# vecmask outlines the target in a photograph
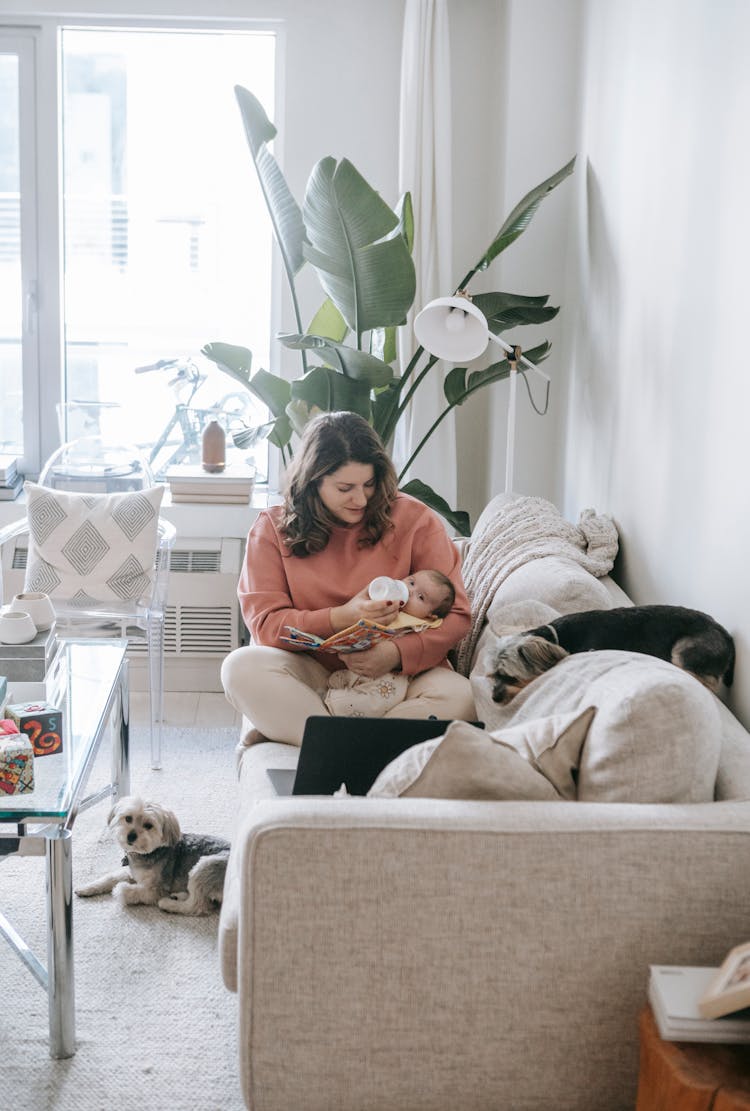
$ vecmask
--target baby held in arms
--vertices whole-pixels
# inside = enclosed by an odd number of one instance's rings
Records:
[[[418,632],[439,626],[452,607],[455,599],[455,591],[451,580],[439,570],[427,569],[415,572],[402,580],[375,579],[370,587],[371,597],[384,600],[392,598],[400,607],[391,618],[381,619],[379,623],[393,628]],[[406,698],[409,681],[407,677],[397,672],[388,673],[377,678],[371,678],[356,674],[348,669],[331,672],[324,700],[330,714],[337,716],[355,716],[380,717]]]

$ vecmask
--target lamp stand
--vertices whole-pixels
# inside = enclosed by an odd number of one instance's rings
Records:
[[[512,346],[494,333],[488,332],[489,339],[495,342],[510,356],[509,395],[506,444],[506,470],[505,493],[513,493],[514,467],[515,420],[517,387],[517,365],[519,361],[542,377],[549,383],[551,378],[542,370],[523,356],[519,346]]]
[[[509,397],[507,421],[505,481],[505,494],[513,493],[514,465],[515,414],[516,409],[517,365],[516,360],[510,360]]]

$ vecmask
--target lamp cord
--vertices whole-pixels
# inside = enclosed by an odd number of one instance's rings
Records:
[[[543,416],[547,413],[549,404],[550,382],[546,381],[546,389],[544,403],[544,407],[540,409],[536,406],[527,376],[527,372],[521,368],[518,368],[526,387],[530,403],[533,409],[538,415]]]

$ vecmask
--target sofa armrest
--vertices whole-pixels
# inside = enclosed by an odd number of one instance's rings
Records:
[[[346,1108],[353,1091],[361,1094],[360,1106],[443,1106],[465,1111],[485,1105],[490,1091],[495,1105],[558,1109],[564,1092],[571,1108],[633,1107],[637,1069],[637,1013],[645,1000],[649,964],[715,964],[747,934],[745,887],[750,865],[750,803],[668,806],[562,803],[471,803],[415,799],[384,800],[296,798],[257,803],[242,824],[232,847],[220,927],[221,963],[226,986],[239,992],[241,1076],[248,1107],[256,1107],[255,1094],[274,1086],[273,1107]],[[525,1101],[513,1104],[520,1082]]]

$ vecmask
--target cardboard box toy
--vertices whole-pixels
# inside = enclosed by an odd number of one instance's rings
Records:
[[[17,732],[13,733],[2,732],[0,736],[0,792],[9,795],[32,793],[34,788],[34,758],[32,745],[26,737]]]
[[[20,732],[30,740],[35,757],[61,753],[63,748],[62,725],[63,714],[60,709],[45,701],[16,703],[6,706],[6,716],[17,724]]]

